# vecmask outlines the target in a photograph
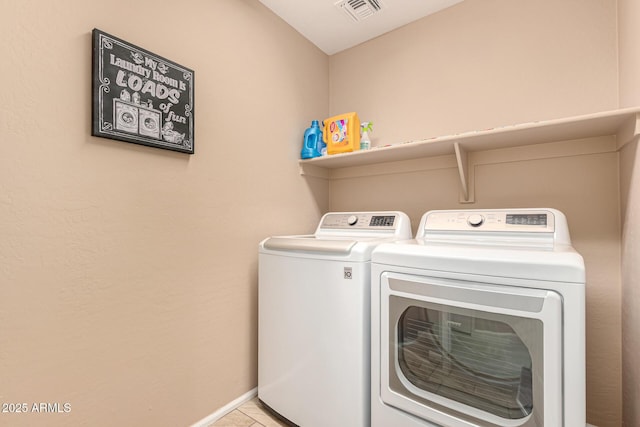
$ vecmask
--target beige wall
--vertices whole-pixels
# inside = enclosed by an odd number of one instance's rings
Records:
[[[623,426],[630,427],[640,425],[640,367],[638,363],[638,356],[640,349],[640,264],[640,233],[638,225],[640,221],[640,153],[638,149],[638,141],[624,147],[620,153],[620,168],[623,224],[622,231],[622,365],[624,373],[623,380]]]
[[[467,0],[462,3],[330,58],[331,114],[357,110],[361,119],[374,121],[373,145],[383,145],[466,131],[614,109],[618,107],[617,37],[616,2],[600,0],[579,1]],[[406,163],[407,172],[393,173],[390,165],[373,166],[353,172],[337,170],[331,183],[330,206],[332,210],[393,208],[406,211],[416,226],[421,214],[430,209],[459,208],[556,207],[567,214],[574,244],[587,261],[587,419],[600,427],[620,427],[621,420],[620,245],[618,159],[614,140],[598,138],[566,144],[560,143],[528,149],[512,149],[470,154],[475,165],[475,204],[458,204],[459,185],[453,156]],[[585,151],[584,146],[600,147]]]
[[[0,403],[71,403],[71,414],[0,414],[0,425],[181,426],[195,422],[257,386],[257,243],[267,235],[311,231],[328,204],[327,182],[300,177],[297,166],[304,128],[314,119],[328,116],[328,58],[255,0],[137,1],[116,0],[106,3],[63,0],[3,2],[0,17],[0,80],[3,84],[0,111]],[[91,110],[91,29],[96,27],[195,70],[195,152],[193,156],[90,136]]]
[[[620,153],[620,178],[622,229],[622,363],[624,373],[623,380],[623,426],[628,427],[640,425],[640,367],[638,363],[638,355],[640,351],[640,277],[640,248],[639,244],[640,236],[639,216],[640,210],[640,157],[637,140],[622,149]],[[637,77],[640,73],[640,27],[636,24],[640,18],[640,3],[634,0],[618,0],[619,44],[619,60],[620,76],[619,87],[621,107],[640,105],[640,82]]]
[[[457,5],[356,47],[332,56],[330,60],[331,85],[330,108],[332,114],[356,110],[362,120],[374,122],[372,145],[382,145],[538,120],[559,118],[617,108],[616,2],[608,0],[546,0],[536,1],[514,0],[467,0]]]

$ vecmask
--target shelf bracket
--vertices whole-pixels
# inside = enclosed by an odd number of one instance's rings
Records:
[[[299,172],[301,176],[313,177],[323,179],[330,179],[330,172],[328,169],[317,166],[316,165],[304,164],[299,163]]]
[[[461,190],[459,200],[460,203],[474,203],[474,177],[470,175],[468,156],[466,151],[458,142],[454,142],[454,147],[461,186]]]
[[[633,116],[627,119],[619,128],[616,135],[617,143],[617,149],[620,150],[624,146],[629,143],[637,139],[640,135],[640,114],[638,113]]]

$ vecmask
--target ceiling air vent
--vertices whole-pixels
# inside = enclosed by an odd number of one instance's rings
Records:
[[[341,0],[334,5],[343,10],[349,17],[355,21],[361,21],[373,15],[381,10],[383,5],[380,0]]]

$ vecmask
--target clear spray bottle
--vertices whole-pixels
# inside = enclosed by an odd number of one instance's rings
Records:
[[[371,142],[368,133],[370,131],[372,131],[372,127],[373,123],[371,122],[362,122],[361,126],[361,130],[360,149],[363,150],[367,150],[371,148]]]

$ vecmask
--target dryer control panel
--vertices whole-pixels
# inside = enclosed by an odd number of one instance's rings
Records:
[[[426,230],[471,230],[521,232],[553,232],[555,223],[553,213],[548,211],[485,211],[469,210],[467,211],[434,211],[430,212],[426,219],[424,226]]]
[[[494,236],[496,240],[507,239],[511,242],[528,243],[545,240],[546,244],[563,243],[570,244],[569,232],[565,216],[557,210],[544,208],[540,209],[507,209],[485,210],[453,210],[431,211],[424,214],[416,238],[427,238],[436,237],[440,240],[450,239],[455,240],[474,239],[474,235],[478,237],[482,235]]]

